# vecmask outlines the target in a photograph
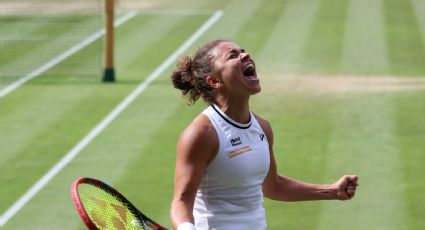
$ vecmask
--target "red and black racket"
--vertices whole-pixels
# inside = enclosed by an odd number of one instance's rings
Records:
[[[130,229],[145,230],[168,230],[149,218],[140,211],[120,193],[109,185],[101,181],[92,178],[82,177],[84,178],[79,178],[72,183],[71,190],[71,194],[75,205],[79,214],[83,221],[90,230],[126,230]]]

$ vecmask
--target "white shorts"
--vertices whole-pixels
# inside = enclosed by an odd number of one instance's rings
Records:
[[[266,230],[266,225],[265,212],[264,207],[251,212],[240,213],[236,214],[219,214],[221,215],[213,214],[203,214],[194,212],[195,221],[195,225],[197,230],[247,230],[251,229],[260,230]]]

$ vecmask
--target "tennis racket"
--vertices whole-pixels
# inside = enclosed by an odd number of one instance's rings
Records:
[[[149,218],[140,211],[120,193],[109,185],[97,179],[83,177],[73,181],[71,188],[71,194],[73,201],[80,216],[89,230],[143,230],[166,230],[168,229],[160,225]]]

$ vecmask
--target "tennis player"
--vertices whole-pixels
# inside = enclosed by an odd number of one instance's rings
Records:
[[[263,196],[274,200],[285,201],[330,200],[347,200],[354,197],[358,178],[354,175],[345,175],[333,184],[311,184],[278,174],[273,149],[273,133],[270,124],[264,119],[250,111],[249,101],[251,96],[259,93],[261,89],[254,62],[248,53],[232,41],[224,40],[215,40],[207,43],[198,49],[193,55],[180,58],[177,62],[177,68],[172,74],[171,79],[175,88],[179,89],[188,99],[190,103],[195,103],[200,97],[208,104],[207,108],[191,122],[182,133],[177,144],[174,192],[170,213],[173,228],[180,230],[206,229],[229,230],[266,229],[265,211],[263,207]]]

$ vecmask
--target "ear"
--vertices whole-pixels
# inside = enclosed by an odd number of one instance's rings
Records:
[[[215,77],[211,76],[208,76],[206,79],[207,82],[209,86],[213,88],[213,89],[217,89],[222,87],[223,86],[223,82]]]

